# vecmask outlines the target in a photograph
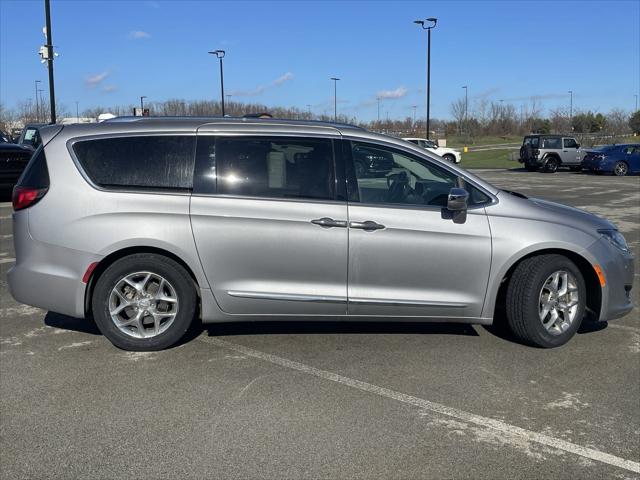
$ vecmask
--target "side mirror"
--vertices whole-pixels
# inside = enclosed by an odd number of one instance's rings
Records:
[[[453,187],[450,191],[448,197],[447,205],[447,209],[451,211],[463,211],[467,210],[468,206],[468,202],[469,194],[465,189],[457,187]]]

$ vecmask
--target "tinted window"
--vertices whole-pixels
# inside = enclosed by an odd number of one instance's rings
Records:
[[[577,148],[577,142],[572,138],[566,138],[568,139],[564,139],[564,148]]]
[[[524,146],[529,145],[534,148],[538,148],[539,146],[539,137],[525,137],[524,140],[523,144]]]
[[[36,148],[40,145],[41,141],[40,137],[39,132],[36,128],[30,127],[25,130],[23,139],[21,143],[23,144],[30,145]]]
[[[34,153],[17,183],[20,186],[36,187],[39,188],[49,187],[50,183],[44,148],[41,147]]]
[[[353,160],[360,202],[371,203],[404,204],[446,207],[449,192],[453,187],[461,186],[470,192],[469,205],[475,205],[487,202],[490,198],[472,185],[466,184],[463,178],[426,160],[402,151],[377,145],[352,142]]]
[[[213,193],[244,196],[282,198],[334,199],[335,183],[332,140],[323,139],[272,138],[256,137],[230,138],[215,138],[200,137],[198,147],[198,176],[195,191],[201,193]]]
[[[82,141],[75,143],[73,149],[82,167],[90,179],[97,185],[108,188],[177,189],[192,189],[193,177],[194,151],[195,136],[138,136],[136,137],[121,137]]]

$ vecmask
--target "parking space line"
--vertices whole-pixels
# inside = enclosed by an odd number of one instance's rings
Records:
[[[213,337],[202,335],[198,340],[241,353],[277,365],[373,394],[427,410],[486,428],[496,430],[506,435],[522,438],[528,441],[560,450],[636,473],[640,473],[640,463],[593,449],[585,447],[557,438],[512,425],[502,421],[478,415],[375,385],[347,377],[328,371],[319,369],[297,362]]]
[[[611,328],[624,330],[629,331],[636,333],[640,333],[640,327],[636,327],[609,323],[607,328]]]
[[[13,234],[3,234],[5,235],[0,235],[0,239],[5,239],[12,238],[13,236]]]
[[[6,258],[0,258],[0,264],[11,263],[13,263],[17,260],[14,258],[8,257]]]

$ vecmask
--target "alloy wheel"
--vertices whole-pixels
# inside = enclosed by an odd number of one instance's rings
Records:
[[[126,335],[136,338],[151,338],[159,335],[166,331],[174,321],[178,312],[179,302],[175,289],[170,282],[160,275],[152,272],[144,271],[129,274],[118,281],[111,291],[108,306],[111,319],[117,328]]]
[[[577,315],[579,303],[579,292],[577,280],[573,274],[567,271],[560,270],[553,273],[547,278],[542,287],[539,296],[539,317],[542,324],[547,331],[553,335],[559,335],[568,330],[571,325],[575,320]]]

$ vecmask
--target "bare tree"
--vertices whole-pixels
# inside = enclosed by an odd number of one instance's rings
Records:
[[[460,132],[462,131],[466,113],[466,106],[467,106],[464,96],[451,103],[450,108],[450,112],[456,121],[458,125],[458,129]]]

